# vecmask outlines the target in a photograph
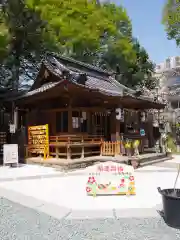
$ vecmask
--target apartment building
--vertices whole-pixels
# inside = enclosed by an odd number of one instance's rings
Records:
[[[156,65],[155,70],[155,76],[158,78],[160,87],[162,88],[166,86],[168,86],[170,87],[174,85],[180,85],[180,56],[174,56],[168,58],[163,62],[159,64]]]

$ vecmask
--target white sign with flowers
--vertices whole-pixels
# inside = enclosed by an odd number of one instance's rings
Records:
[[[92,196],[101,195],[134,195],[135,193],[135,185],[134,172],[134,168],[130,166],[128,166],[124,164],[120,164],[112,162],[108,162],[106,163],[98,164],[95,169],[91,172],[90,171],[86,186],[86,191],[88,195],[94,195]]]

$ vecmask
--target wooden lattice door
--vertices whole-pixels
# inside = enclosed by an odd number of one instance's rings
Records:
[[[91,131],[92,129],[91,133],[94,135],[97,135],[102,136],[106,138],[108,138],[110,133],[109,130],[110,132],[110,117],[107,113],[101,112],[94,112],[96,113],[92,113],[91,118]]]

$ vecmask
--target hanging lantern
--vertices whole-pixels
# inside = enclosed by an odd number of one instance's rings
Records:
[[[118,108],[116,110],[116,118],[117,120],[121,120],[121,110],[122,109]]]
[[[82,116],[83,120],[86,120],[86,112],[82,112]]]
[[[141,122],[145,122],[146,120],[146,113],[145,112],[141,112]]]

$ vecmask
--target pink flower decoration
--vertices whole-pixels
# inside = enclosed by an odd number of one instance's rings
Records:
[[[88,182],[89,183],[93,184],[94,183],[96,182],[94,177],[89,177]]]
[[[124,184],[120,184],[120,187],[124,187]]]
[[[123,167],[118,167],[118,172],[123,172]]]
[[[121,179],[121,183],[124,183],[126,181],[123,179]]]
[[[90,192],[91,190],[91,188],[87,187],[86,188],[86,192]]]
[[[134,179],[133,175],[132,177],[131,175],[129,178],[130,181],[133,181]]]

